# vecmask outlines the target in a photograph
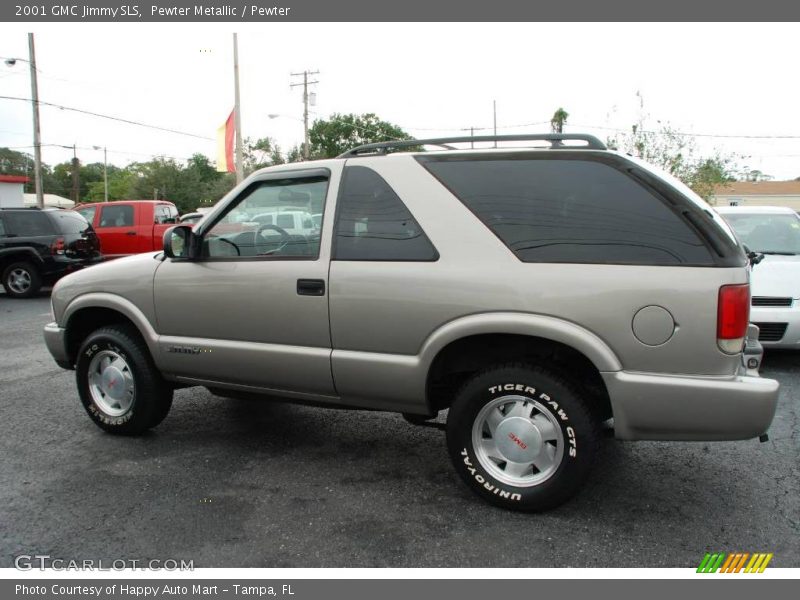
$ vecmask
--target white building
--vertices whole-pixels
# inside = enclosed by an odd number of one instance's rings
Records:
[[[781,206],[791,208],[796,211],[800,209],[800,180],[786,181],[734,182],[718,186],[710,201],[711,205],[722,206]]]
[[[72,200],[53,194],[44,194],[44,207],[63,208],[67,209],[72,207],[76,204]],[[36,206],[36,194],[26,193],[24,195],[24,205],[27,207],[32,207]]]
[[[29,181],[28,177],[15,175],[0,175],[0,208],[15,208],[24,207],[24,196],[23,192],[24,184]]]

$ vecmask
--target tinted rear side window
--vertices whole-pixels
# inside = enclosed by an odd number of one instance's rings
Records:
[[[81,234],[91,227],[86,219],[79,213],[72,211],[58,211],[50,213],[50,217],[56,225],[59,231],[63,234]]]
[[[380,261],[434,261],[438,259],[438,253],[422,229],[402,201],[383,178],[376,172],[366,167],[356,166],[345,168],[339,199],[335,237],[334,260]]]
[[[630,177],[610,166],[596,161],[568,159],[506,159],[470,159],[421,160],[422,164],[449,189],[524,262],[589,263],[665,265],[676,264],[712,265],[713,260],[708,249],[689,226],[662,201]]]
[[[51,224],[46,215],[39,211],[32,210],[30,211],[12,211],[5,214],[5,223],[6,233],[10,233],[20,237],[32,237],[53,235],[55,232]]]

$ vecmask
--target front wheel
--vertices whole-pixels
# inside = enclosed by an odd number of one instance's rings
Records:
[[[462,387],[449,411],[447,426],[448,450],[457,472],[474,492],[489,502],[508,509],[527,511],[545,510],[563,503],[576,493],[585,480],[596,457],[599,440],[599,424],[590,411],[584,391],[562,376],[538,366],[511,364],[491,368],[476,375]]]
[[[100,328],[88,336],[81,346],[76,365],[77,386],[82,403],[88,414],[97,425],[108,432],[125,435],[137,435],[159,424],[168,414],[172,403],[173,389],[163,379],[153,363],[146,346],[135,329],[124,324]]]

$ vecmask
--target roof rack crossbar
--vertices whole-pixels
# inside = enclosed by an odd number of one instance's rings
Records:
[[[341,154],[338,158],[356,157],[365,154],[386,154],[389,149],[395,149],[429,145],[439,146],[449,150],[454,150],[453,143],[484,142],[549,141],[552,149],[574,149],[576,146],[568,146],[563,144],[564,141],[582,141],[587,143],[583,148],[595,150],[607,150],[606,145],[593,135],[585,134],[569,134],[549,133],[545,134],[484,135],[480,136],[465,136],[423,139],[396,140],[367,144],[356,147]]]

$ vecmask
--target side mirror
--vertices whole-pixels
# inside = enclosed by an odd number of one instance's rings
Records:
[[[754,266],[760,263],[764,258],[764,254],[752,251],[750,249],[746,244],[742,244],[743,248],[748,259],[751,265]]]
[[[196,237],[193,232],[191,227],[187,225],[178,225],[165,230],[163,238],[163,250],[166,257],[171,258],[181,258],[185,259],[194,257],[194,250]]]

